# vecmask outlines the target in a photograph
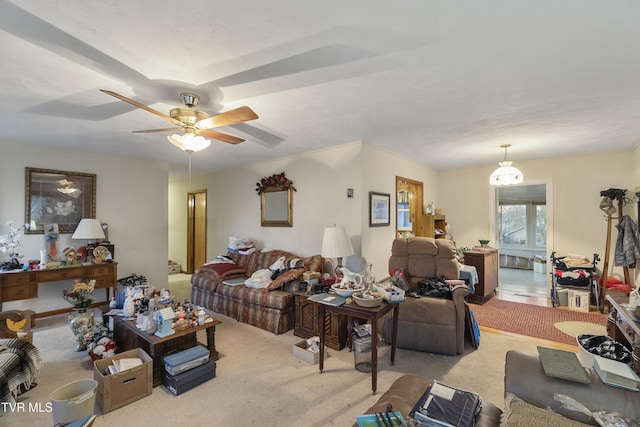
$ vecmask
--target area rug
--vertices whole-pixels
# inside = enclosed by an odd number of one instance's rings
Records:
[[[606,326],[598,324],[588,322],[574,321],[567,321],[563,322],[554,323],[554,327],[558,329],[564,333],[572,337],[576,338],[580,335],[584,334],[597,335],[607,335]]]
[[[558,342],[572,345],[576,345],[575,338],[555,327],[554,324],[562,322],[583,322],[606,326],[606,316],[559,308],[545,307],[502,300],[494,298],[482,305],[469,304],[479,325],[485,327]]]

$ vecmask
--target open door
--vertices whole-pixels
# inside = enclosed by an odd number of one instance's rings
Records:
[[[188,192],[188,200],[187,249],[187,273],[192,274],[198,268],[206,262],[207,208],[206,210],[207,200],[207,193],[205,189],[197,192]]]
[[[396,237],[400,237],[408,233],[417,236],[422,235],[420,231],[419,222],[423,214],[423,184],[422,182],[396,176]]]

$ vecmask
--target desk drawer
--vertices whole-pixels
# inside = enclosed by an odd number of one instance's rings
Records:
[[[115,281],[115,278],[111,275],[108,275],[104,276],[95,276],[90,278],[89,280],[90,280],[92,279],[96,281],[94,287],[96,289],[98,289],[112,287]]]
[[[13,274],[9,273],[4,277],[5,281],[5,286],[11,286],[31,284],[37,284],[37,280],[36,273],[29,273],[25,274],[23,273]]]
[[[37,298],[37,283],[28,283],[26,284],[21,284],[7,285],[6,283],[2,290],[2,298],[3,302],[14,301],[33,298]]]
[[[67,268],[63,268],[47,270],[41,270],[38,274],[38,280],[41,282],[58,281],[70,279],[81,278],[85,277],[85,270],[81,268],[73,267],[69,267]]]
[[[110,263],[95,265],[88,268],[87,273],[87,277],[92,277],[106,275],[113,275],[115,272],[115,265]]]

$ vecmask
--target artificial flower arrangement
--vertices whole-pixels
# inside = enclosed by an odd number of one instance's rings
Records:
[[[63,298],[77,309],[89,307],[93,300],[93,292],[96,281],[91,279],[88,283],[82,282],[76,279],[71,290],[63,290]]]
[[[116,345],[115,341],[108,336],[105,336],[98,340],[98,341],[91,344],[87,347],[89,354],[93,360],[109,358],[115,355]]]
[[[91,357],[98,356],[97,358],[111,357],[115,352],[115,342],[112,342],[111,333],[104,324],[101,319],[97,319],[92,315],[88,316],[76,325],[75,333],[76,340],[80,349],[87,349]]]
[[[13,227],[13,222],[9,221],[7,224],[9,228],[9,233],[6,235],[0,235],[0,252],[9,252],[9,261],[0,264],[0,270],[10,270],[22,268],[20,261],[21,256],[16,251],[19,246],[21,246],[19,231],[23,229],[26,230],[30,229],[29,224],[25,224],[18,228],[17,229]]]

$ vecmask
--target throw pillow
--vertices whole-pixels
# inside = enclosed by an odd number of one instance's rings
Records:
[[[550,410],[540,408],[534,405],[528,403],[511,393],[506,393],[505,402],[505,410],[501,418],[501,426],[518,427],[575,427],[588,426],[591,424],[585,424],[565,417]]]
[[[305,270],[304,268],[297,268],[281,272],[270,284],[268,287],[269,290],[274,290],[279,288],[286,283],[298,278],[302,275]]]
[[[214,263],[210,264],[202,265],[201,269],[206,269],[215,271],[220,277],[225,278],[236,275],[245,275],[246,273],[244,268],[240,267],[235,264],[231,263]]]

